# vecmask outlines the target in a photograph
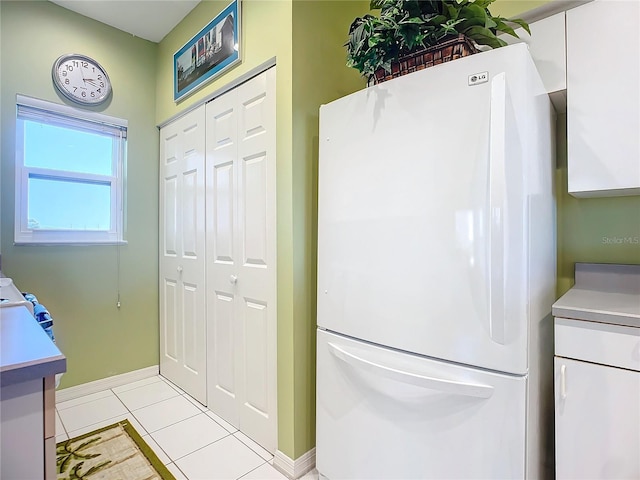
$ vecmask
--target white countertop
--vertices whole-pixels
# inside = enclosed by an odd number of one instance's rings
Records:
[[[0,309],[0,386],[51,376],[66,371],[66,358],[60,351],[30,313],[25,306],[13,306]]]
[[[640,328],[640,265],[583,264],[577,263],[576,268],[576,284],[552,306],[552,315],[558,317],[599,322]]]

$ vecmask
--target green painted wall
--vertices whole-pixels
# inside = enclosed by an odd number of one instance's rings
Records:
[[[493,15],[498,15],[509,18],[514,17],[519,17],[524,13],[544,5],[553,1],[559,1],[557,0],[497,0],[490,5],[489,9]]]
[[[349,26],[355,17],[364,15],[369,9],[369,1],[294,0],[293,5],[293,208],[294,260],[294,375],[295,395],[294,399],[295,435],[293,458],[297,458],[315,446],[316,286],[317,238],[317,187],[319,106],[365,87],[365,83],[356,70],[346,67],[346,50],[342,45],[346,42]]]
[[[36,293],[40,302],[47,306],[54,318],[58,345],[68,358],[68,371],[62,380],[62,388],[158,364],[158,248],[158,201],[158,133],[154,127],[156,68],[156,44],[137,38],[45,1],[14,2],[2,1],[0,5],[1,17],[1,49],[0,64],[2,79],[0,94],[2,126],[1,161],[1,221],[2,269],[22,289]],[[126,238],[129,244],[119,247],[120,271],[117,267],[118,251],[115,246],[13,246],[15,119],[15,97],[18,93],[58,103],[67,103],[55,91],[51,78],[51,66],[58,56],[71,51],[95,57],[107,70],[113,83],[113,100],[103,108],[93,107],[107,114],[129,120],[129,134],[126,185]],[[116,308],[118,289],[121,293],[121,309]]]

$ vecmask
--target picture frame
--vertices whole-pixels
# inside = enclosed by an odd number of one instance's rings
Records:
[[[234,0],[212,20],[173,55],[174,102],[178,102],[235,65],[241,62],[241,37],[240,33],[241,25],[241,0]]]

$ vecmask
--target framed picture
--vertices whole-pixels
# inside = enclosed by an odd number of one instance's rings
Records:
[[[174,81],[174,101],[177,102],[241,61],[240,52],[240,25],[240,6],[241,0],[235,0],[175,53],[173,59]]]

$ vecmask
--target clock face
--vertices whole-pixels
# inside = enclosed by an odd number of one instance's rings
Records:
[[[108,76],[105,70],[94,60],[86,56],[77,54],[64,55],[57,59],[53,66],[52,75],[55,85],[62,94],[69,99],[75,102],[88,105],[94,105],[99,104],[105,101],[111,92],[111,84]]]

